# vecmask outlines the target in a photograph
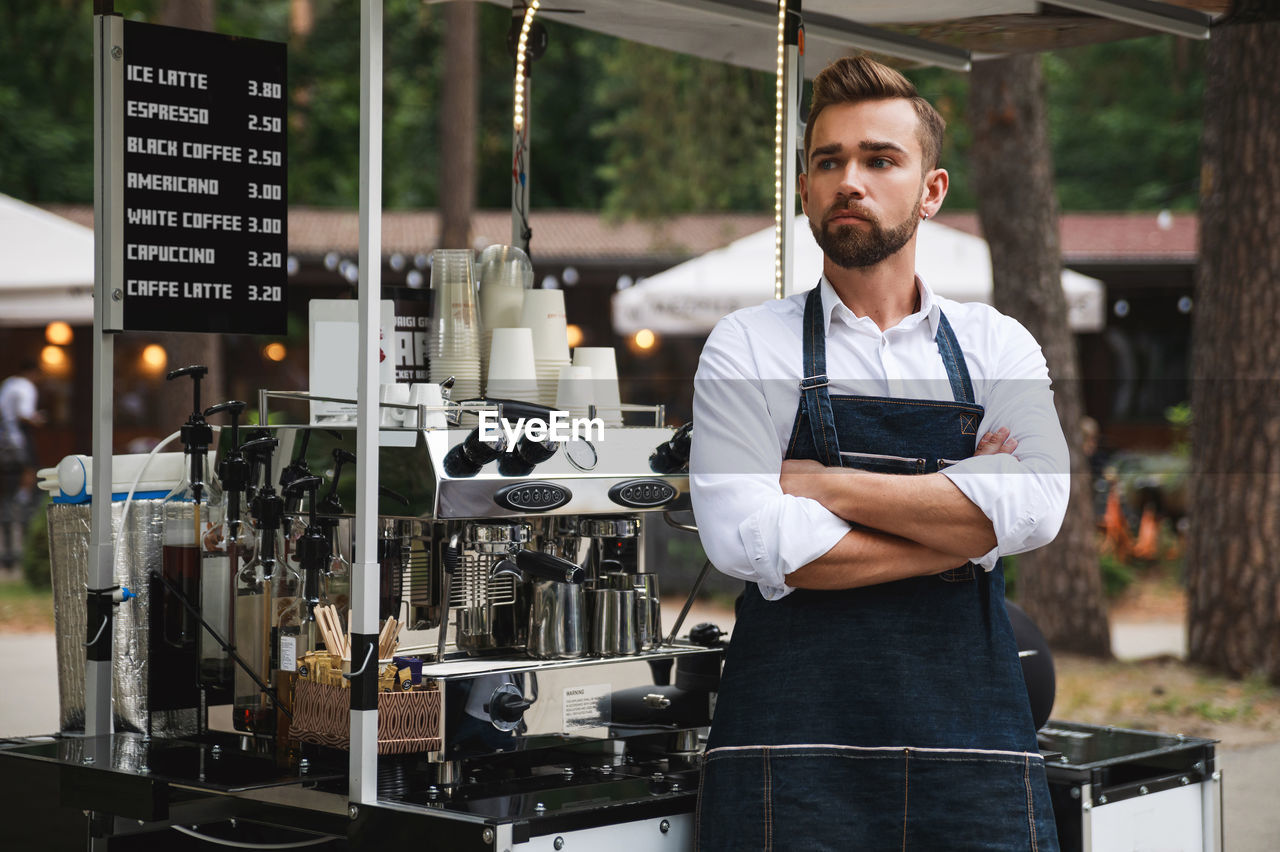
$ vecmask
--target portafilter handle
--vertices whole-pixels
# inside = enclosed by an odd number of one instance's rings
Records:
[[[521,549],[515,555],[516,566],[526,575],[538,579],[575,584],[581,584],[585,578],[585,572],[582,567],[568,560],[554,555],[533,550]]]

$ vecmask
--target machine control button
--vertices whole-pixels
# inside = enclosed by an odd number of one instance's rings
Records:
[[[627,481],[614,486],[609,491],[609,498],[617,504],[631,508],[655,508],[666,504],[677,498],[677,492],[674,486],[664,481],[646,479]]]
[[[484,707],[485,712],[489,713],[491,722],[496,729],[503,731],[511,731],[518,727],[525,711],[533,704],[532,700],[525,698],[519,689],[510,682],[499,686],[493,693],[489,701]]]
[[[494,496],[494,501],[504,508],[520,512],[533,512],[550,511],[568,503],[572,497],[572,493],[562,486],[547,482],[528,482],[501,488]]]

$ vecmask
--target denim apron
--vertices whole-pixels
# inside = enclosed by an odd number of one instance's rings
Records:
[[[750,583],[739,605],[711,729],[698,808],[696,845],[699,850],[1058,850],[1046,779],[1016,646],[1004,604],[1003,574],[998,566],[991,574],[970,563],[942,574],[847,590],[796,590],[779,601],[766,601]],[[804,314],[804,380],[787,457],[879,472],[924,474],[973,455],[983,408],[976,403],[964,358],[945,315],[940,315],[936,338],[955,401],[830,395],[828,389],[820,287],[807,297]]]

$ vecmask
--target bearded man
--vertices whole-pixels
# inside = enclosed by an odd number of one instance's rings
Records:
[[[693,503],[704,548],[717,569],[747,581],[726,659],[707,750],[698,812],[698,849],[945,849],[1056,850],[1057,841],[1043,764],[1004,599],[1000,558],[1051,542],[1064,516],[1068,492],[1067,453],[1041,348],[1021,325],[987,306],[939,298],[915,273],[917,226],[938,211],[947,193],[948,174],[938,166],[945,122],[900,73],[866,58],[848,58],[827,67],[815,80],[799,192],[815,238],[824,252],[823,277],[812,290],[735,313],[719,322],[705,345],[696,376],[691,477]]]

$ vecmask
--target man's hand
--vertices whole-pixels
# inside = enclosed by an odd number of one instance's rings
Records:
[[[1017,439],[1010,437],[1010,430],[1005,427],[1001,427],[991,432],[985,434],[977,444],[974,455],[992,455],[1000,453],[1012,454],[1018,445]]]

